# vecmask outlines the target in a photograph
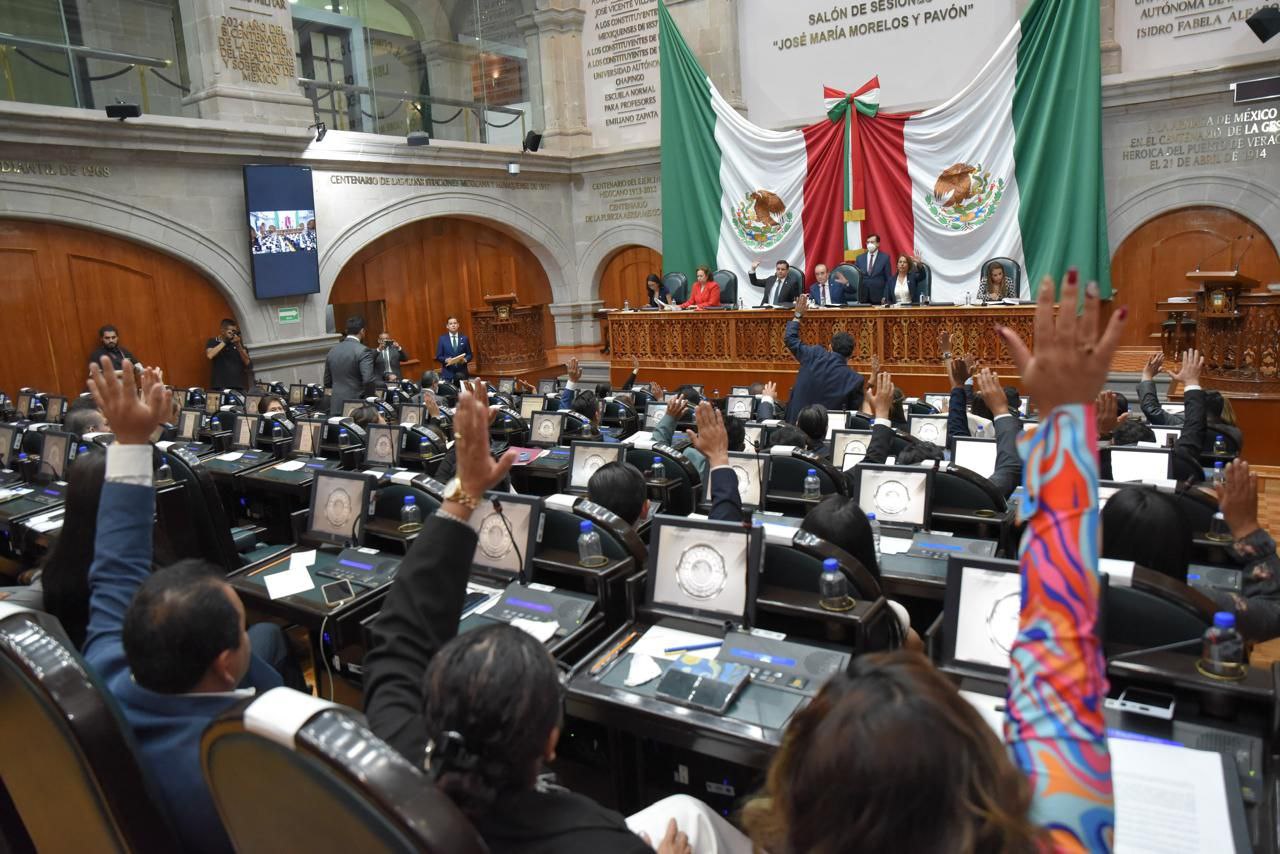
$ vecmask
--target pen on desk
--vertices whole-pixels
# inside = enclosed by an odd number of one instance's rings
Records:
[[[664,649],[664,654],[669,654],[679,652],[683,652],[703,650],[722,646],[724,641],[715,641],[706,643],[691,645],[682,645]]]
[[[597,675],[606,667],[620,656],[627,646],[640,635],[638,631],[632,631],[626,637],[613,647],[592,665],[589,671],[589,675],[593,676]]]

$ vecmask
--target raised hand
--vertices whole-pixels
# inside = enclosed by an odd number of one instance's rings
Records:
[[[729,444],[723,416],[720,411],[707,401],[703,401],[695,408],[695,418],[697,426],[697,434],[690,434],[692,445],[705,456],[710,468],[729,464]]]
[[[576,383],[581,379],[582,371],[577,357],[571,357],[566,365],[569,380]]]
[[[117,442],[121,444],[148,444],[155,429],[166,422],[172,412],[172,392],[165,387],[159,370],[152,368],[142,371],[140,391],[132,362],[126,358],[122,363],[121,376],[117,377],[111,360],[104,356],[98,364],[91,364],[88,384],[92,395],[103,415],[111,426]]]
[[[633,373],[638,373],[640,369],[640,365],[639,361],[638,356],[634,355],[631,358],[632,365],[632,369]]]
[[[683,395],[677,395],[667,406],[666,414],[674,420],[678,422],[688,410],[688,403]]]
[[[1203,356],[1195,349],[1189,349],[1184,352],[1182,362],[1177,372],[1170,375],[1173,380],[1182,382],[1184,386],[1199,385],[1200,377],[1204,362]]]
[[[457,474],[463,492],[478,499],[506,476],[517,456],[516,450],[508,450],[500,460],[495,461],[490,452],[489,426],[490,414],[484,391],[479,382],[471,386],[465,385],[460,392],[453,419]],[[449,502],[449,512],[464,518],[470,516],[470,509],[456,502]]]
[[[1128,315],[1127,306],[1122,306],[1113,313],[1105,330],[1099,335],[1099,298],[1096,284],[1091,283],[1086,290],[1083,314],[1078,315],[1074,309],[1079,295],[1078,274],[1073,268],[1065,277],[1061,291],[1061,309],[1055,318],[1053,280],[1047,275],[1041,282],[1034,320],[1035,338],[1034,353],[1014,330],[1002,326],[997,329],[1021,374],[1026,393],[1035,400],[1040,411],[1047,415],[1058,406],[1093,401],[1104,382]]]
[[[807,310],[809,306],[809,302],[807,294],[802,293],[796,298],[794,309],[797,314],[803,315]]]
[[[765,384],[762,393],[762,397],[769,398],[776,401],[777,400],[778,392],[777,383],[774,381],[770,381]]]
[[[976,375],[975,384],[980,395],[994,416],[1004,415],[1009,413],[1008,399],[997,374],[989,368],[984,368]]]
[[[883,372],[875,375],[875,383],[871,395],[872,411],[875,419],[889,419],[892,410],[894,387],[890,373]]]
[[[945,360],[945,365],[953,388],[962,388],[966,383],[970,375],[970,369],[966,361],[961,358],[952,358]]]
[[[1118,425],[1128,420],[1129,412],[1118,414],[1118,397],[1114,391],[1104,390],[1099,393],[1095,401],[1096,409],[1096,425],[1099,436],[1107,437],[1113,434]]]
[[[754,272],[758,269],[760,263],[757,259],[751,262],[751,271]]]
[[[1164,356],[1163,352],[1157,352],[1150,357],[1144,366],[1142,373],[1142,381],[1152,381],[1163,369]]]
[[[1234,538],[1239,540],[1259,529],[1258,512],[1257,475],[1250,472],[1248,463],[1239,458],[1230,462],[1225,468],[1225,480],[1223,484],[1215,487],[1220,509]]]

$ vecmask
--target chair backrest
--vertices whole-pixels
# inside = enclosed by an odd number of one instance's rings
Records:
[[[612,557],[616,551],[619,556],[629,556],[635,559],[637,567],[645,567],[647,559],[647,548],[637,532],[620,517],[603,506],[584,497],[578,500],[574,507],[574,513],[580,519],[586,519],[592,522],[596,530],[600,532],[606,554]]]
[[[932,295],[932,268],[927,264],[920,263],[919,267],[922,272],[921,287],[921,298],[928,297],[931,301]]]
[[[439,509],[441,503],[439,499],[423,489],[413,486],[394,483],[390,483],[376,491],[374,516],[387,519],[398,520],[406,496],[412,495],[424,519]]]
[[[986,272],[992,262],[999,262],[1004,269],[1007,277],[1013,284],[1013,292],[1021,295],[1021,267],[1014,259],[1002,256],[998,256],[985,260],[979,270],[979,280],[986,278]]]
[[[53,617],[0,602],[0,777],[36,851],[179,851],[179,846],[165,815],[155,807],[154,788],[140,764],[130,730],[118,715],[107,692],[74,649]]]
[[[862,275],[859,269],[851,263],[842,263],[831,270],[831,277],[837,272],[842,274],[847,283],[845,290],[845,303],[861,301],[861,287]]]
[[[474,828],[446,795],[432,785],[425,775],[367,728],[360,713],[286,688],[277,688],[255,699],[237,704],[210,723],[201,740],[201,756],[205,777],[232,842],[238,851],[305,851],[320,854],[360,851],[480,854],[487,850]]]
[[[1105,590],[1105,643],[1138,647],[1151,647],[1195,639],[1212,624],[1215,606],[1207,596],[1183,583],[1145,567],[1135,567],[1129,587],[1110,582]]]
[[[626,438],[638,430],[640,423],[640,418],[636,408],[620,400],[612,399],[606,401],[601,418],[601,423],[607,426],[616,427],[619,431],[618,438]]]
[[[177,558],[198,558],[215,562],[229,573],[242,567],[231,532],[231,527],[216,486],[211,476],[200,462],[182,453],[167,453],[175,482],[184,483],[181,505],[184,518],[174,520],[162,519],[162,528],[173,534],[183,534],[168,538]]]
[[[761,582],[765,584],[816,592],[824,561],[828,558],[836,559],[852,590],[852,595],[860,599],[874,599],[883,595],[880,584],[872,573],[853,555],[812,533],[798,530],[791,544],[767,543]]]
[[[1008,507],[1005,498],[988,478],[956,465],[951,465],[945,468],[939,468],[935,474],[932,503],[935,508],[943,508],[969,510],[988,510],[994,513],[1004,513]]]
[[[651,467],[654,456],[662,456],[667,476],[680,482],[671,488],[663,512],[672,515],[689,515],[695,508],[701,480],[693,464],[681,453],[670,446],[658,443],[649,448],[628,447],[625,460],[646,473]]]
[[[1208,494],[1198,487],[1181,484],[1173,490],[1161,488],[1158,491],[1170,496],[1179,506],[1192,530],[1193,534],[1203,534],[1209,530],[1214,515],[1219,509],[1216,496]]]
[[[834,466],[811,452],[796,448],[788,452],[775,452],[771,449],[772,464],[765,495],[778,491],[798,493],[803,491],[803,484],[809,468],[814,468],[820,482],[820,488],[823,495],[835,493],[848,495],[848,483],[842,472]]]
[[[734,272],[726,269],[719,269],[713,275],[713,279],[720,287],[720,301],[722,305],[735,305],[737,300],[738,278]]]
[[[682,272],[669,272],[664,275],[663,281],[672,299],[677,303],[681,303],[685,301],[689,298],[689,280],[687,275]]]

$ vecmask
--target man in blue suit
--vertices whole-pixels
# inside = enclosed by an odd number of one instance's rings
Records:
[[[805,344],[800,341],[800,321],[808,307],[808,297],[803,295],[796,301],[794,317],[787,325],[784,332],[784,342],[801,365],[787,405],[786,420],[792,424],[801,410],[812,404],[821,404],[829,410],[841,410],[856,411],[861,405],[864,394],[864,378],[847,364],[854,350],[854,340],[848,332],[838,332],[833,336],[830,350],[822,346]]]
[[[474,358],[468,337],[460,332],[460,323],[456,317],[449,317],[447,323],[447,332],[439,337],[435,359],[441,364],[441,378],[450,382],[467,379],[469,375],[468,365]]]
[[[814,266],[815,283],[809,288],[809,302],[815,306],[845,306],[846,294],[844,283],[828,277],[828,267],[824,264],[820,263]]]
[[[855,260],[855,265],[862,275],[862,301],[875,305],[891,303],[893,296],[889,286],[891,276],[890,263],[887,254],[880,251],[880,240],[878,235],[870,234],[866,240],[867,251]]]

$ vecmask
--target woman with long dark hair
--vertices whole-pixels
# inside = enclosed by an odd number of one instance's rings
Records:
[[[645,283],[647,294],[646,306],[662,308],[666,306],[670,301],[670,296],[669,292],[660,276],[656,274],[649,274]]]
[[[694,285],[688,300],[680,304],[680,308],[689,308],[702,309],[710,307],[716,307],[720,305],[720,290],[719,285],[712,277],[712,270],[707,265],[701,265],[696,268]]]

